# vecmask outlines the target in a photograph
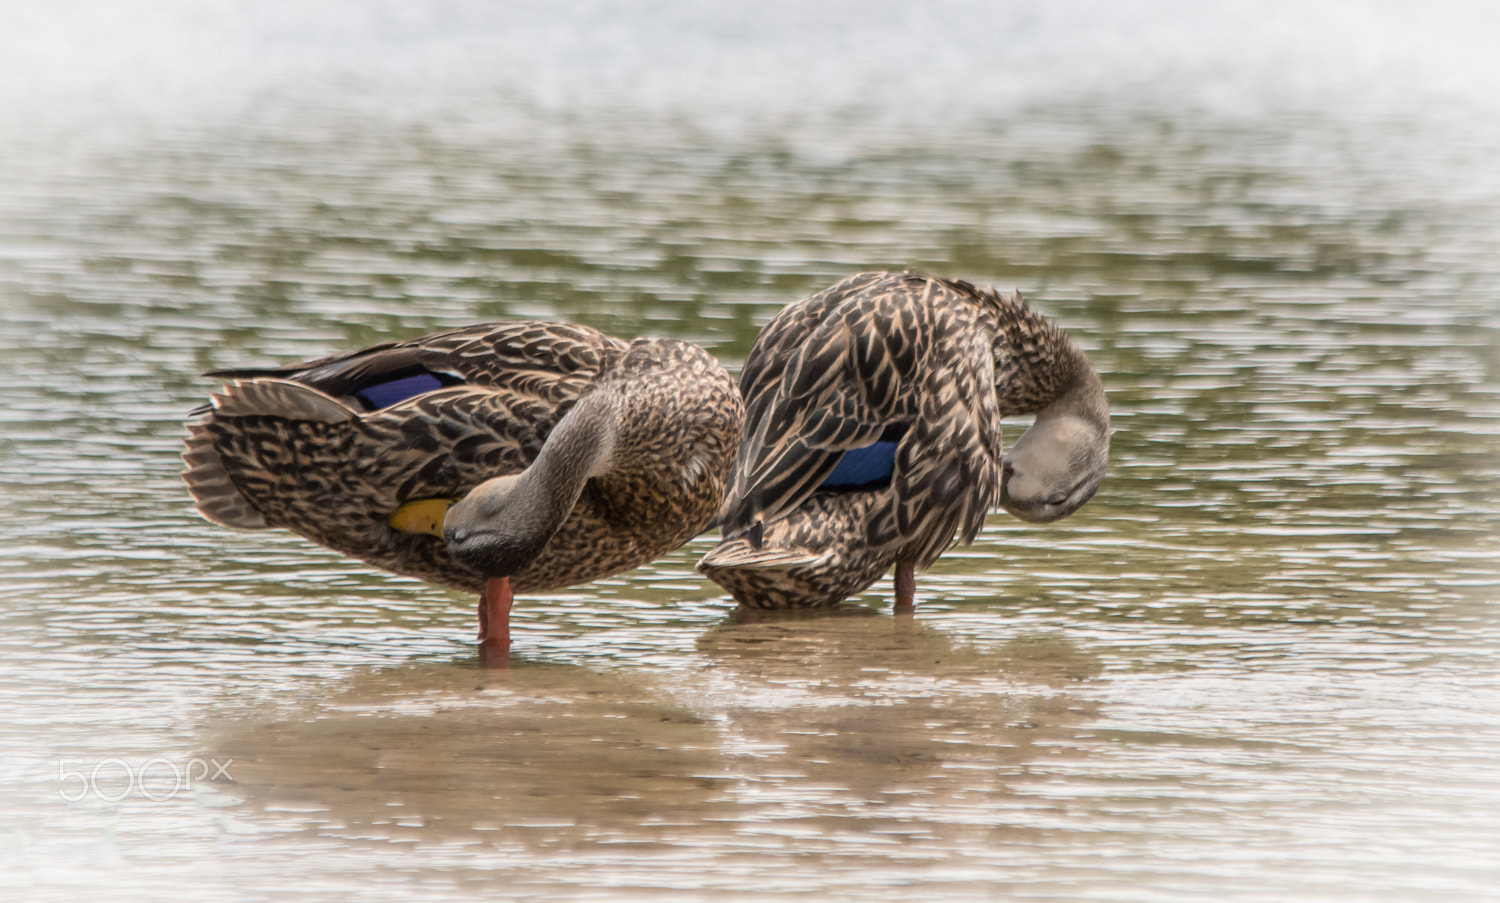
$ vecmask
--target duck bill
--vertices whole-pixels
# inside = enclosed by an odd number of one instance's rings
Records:
[[[442,538],[444,534],[444,521],[448,510],[455,502],[451,499],[422,499],[405,503],[387,517],[387,523],[392,528],[406,534],[426,534]]]

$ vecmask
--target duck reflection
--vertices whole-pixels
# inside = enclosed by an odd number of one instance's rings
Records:
[[[499,676],[454,666],[368,672],[338,694],[293,715],[247,720],[222,730],[213,745],[221,757],[232,757],[237,790],[264,814],[301,813],[287,827],[352,838],[410,840],[469,833],[507,842],[544,845],[628,835],[640,840],[661,839],[684,825],[726,816],[733,804],[723,796],[715,727],[627,675],[560,666],[523,666]]]
[[[718,682],[738,688],[719,710],[726,752],[739,759],[737,773],[750,780],[796,792],[796,787],[821,787],[830,798],[846,793],[866,801],[973,790],[977,782],[994,790],[1037,753],[1038,745],[1067,739],[1095,711],[1092,703],[1057,690],[1100,675],[1103,663],[1063,637],[1046,635],[1017,637],[994,649],[968,645],[908,615],[889,616],[851,607],[827,613],[736,615],[703,637],[698,647],[713,663]]]
[[[780,833],[780,843],[813,835],[928,835],[980,824],[999,826],[1031,759],[1069,741],[1094,709],[1068,688],[1101,673],[1099,660],[1060,636],[1021,636],[992,649],[964,643],[925,623],[854,608],[787,616],[733,616],[698,640],[699,667],[655,675],[554,665],[525,665],[507,673],[478,672],[455,665],[387,669],[356,674],[344,688],[293,713],[251,718],[221,727],[211,750],[221,760],[232,758],[236,789],[259,819],[285,830],[369,842],[459,840],[541,852],[598,844],[732,845]]]
[[[933,677],[987,676],[1027,683],[1040,683],[1057,688],[1096,677],[1104,671],[1101,659],[1059,634],[1028,634],[1012,638],[999,647],[990,649],[957,642],[922,616],[899,614],[892,616],[873,609],[856,606],[794,611],[759,611],[737,608],[698,641],[697,649],[721,668],[743,668],[747,677],[775,678],[790,675],[827,684],[867,680],[872,673],[903,673]]]

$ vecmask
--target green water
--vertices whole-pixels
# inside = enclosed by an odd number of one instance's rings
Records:
[[[1078,25],[1001,6],[982,15],[1028,38],[995,75],[981,53],[926,51],[901,79],[863,53],[870,44],[896,59],[907,28],[934,46],[944,23],[879,5],[847,44],[833,12],[779,33],[739,9],[668,17],[586,3],[590,24],[528,5],[493,59],[466,42],[496,25],[479,6],[452,0],[436,15],[345,35],[340,22],[371,22],[351,4],[302,19],[276,4],[214,20],[222,61],[184,11],[164,7],[192,52],[152,70],[158,35],[78,89],[40,56],[5,65],[54,74],[40,101],[14,88],[0,155],[0,409],[0,891],[24,899],[569,899],[700,898],[1151,900],[1489,900],[1500,878],[1500,198],[1491,68],[1415,71],[1415,88],[1355,52],[1306,55],[1290,5],[1249,37],[1283,53],[1240,54],[1235,6],[1200,15],[1198,38],[1151,37],[1137,71],[1110,18]],[[1105,376],[1117,432],[1106,486],[1071,520],[1038,528],[995,515],[980,540],[919,577],[916,618],[892,619],[885,581],[837,618],[742,619],[692,568],[712,536],[624,576],[517,603],[513,671],[479,672],[472,647],[473,599],[371,571],[288,535],[232,532],[198,520],[178,476],[183,417],[213,386],[204,369],[282,363],[489,318],[538,317],[698,341],[736,369],[759,328],[786,302],[870,268],[908,268],[1015,288],[1067,327]],[[1422,18],[1417,37],[1455,39],[1454,65],[1477,64],[1479,39]],[[39,18],[29,26],[110,45],[107,22]],[[1407,24],[1374,18],[1351,48],[1401,48]],[[1329,41],[1349,23],[1327,12],[1306,27]],[[1120,84],[1083,64],[1100,54],[1125,72]],[[1146,18],[1165,25],[1181,10],[1155,2]],[[576,56],[547,49],[577,30]]]

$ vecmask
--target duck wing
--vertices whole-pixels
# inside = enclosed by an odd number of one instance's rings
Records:
[[[229,381],[203,415],[189,425],[184,476],[202,514],[218,523],[247,529],[286,528],[337,550],[393,570],[444,583],[461,584],[471,578],[448,558],[436,536],[405,536],[387,526],[388,515],[410,499],[457,497],[486,479],[522,470],[536,457],[555,423],[623,356],[628,344],[585,327],[545,323],[508,322],[485,324],[276,369],[219,371]]]
[[[770,522],[803,504],[833,472],[846,451],[870,446],[894,428],[906,430],[897,445],[890,487],[894,503],[871,520],[869,540],[874,545],[906,545],[924,565],[937,558],[961,528],[966,542],[976,535],[998,491],[1001,453],[1000,417],[994,389],[993,316],[944,282],[907,274],[864,273],[788,307],[761,332],[742,371],[741,388],[747,407],[747,430],[736,460],[736,474],[722,524],[727,536],[739,535],[758,521]]]
[[[204,375],[226,379],[276,378],[301,383],[362,410],[377,410],[430,391],[461,385],[502,390],[558,404],[577,395],[622,356],[628,343],[584,326],[530,321],[501,321],[465,327],[410,340],[386,342],[357,351],[275,368],[214,370]]]

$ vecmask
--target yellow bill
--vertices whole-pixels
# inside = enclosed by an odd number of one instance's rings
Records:
[[[447,510],[457,500],[451,499],[423,499],[406,502],[386,518],[388,525],[401,532],[409,534],[427,534],[442,537],[444,520]]]

